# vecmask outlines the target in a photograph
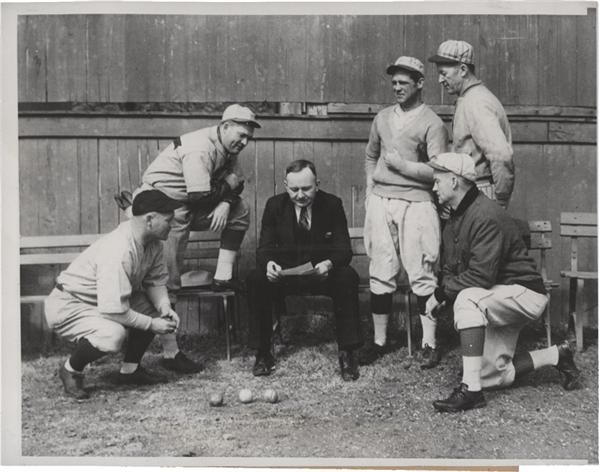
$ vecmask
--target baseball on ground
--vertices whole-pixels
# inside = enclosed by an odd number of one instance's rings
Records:
[[[243,403],[248,403],[252,402],[253,398],[252,393],[249,389],[241,389],[239,393],[239,400]]]
[[[224,405],[223,404],[223,395],[220,393],[214,393],[210,395],[209,400],[209,405],[215,407]]]
[[[276,403],[278,400],[278,396],[277,392],[273,389],[266,389],[263,393],[263,399],[267,402],[272,403]]]

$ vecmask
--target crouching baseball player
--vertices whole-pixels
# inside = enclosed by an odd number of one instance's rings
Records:
[[[45,302],[45,313],[48,325],[64,338],[77,344],[75,350],[69,359],[60,365],[58,373],[67,394],[81,400],[90,396],[83,386],[83,371],[85,366],[108,353],[119,352],[126,340],[126,347],[118,382],[124,384],[150,385],[166,381],[166,377],[148,371],[140,365],[140,361],[155,334],[174,333],[179,323],[178,315],[171,309],[166,286],[168,275],[163,252],[163,241],[167,239],[175,210],[181,204],[158,190],[149,190],[140,192],[133,200],[131,219],[120,224],[117,228],[94,243],[77,257],[57,278],[57,284]]]
[[[442,234],[442,270],[440,284],[426,304],[427,313],[435,313],[442,303],[453,303],[455,327],[460,335],[463,366],[462,382],[448,398],[432,402],[435,409],[444,412],[453,412],[486,406],[482,389],[509,387],[518,376],[544,366],[555,366],[563,376],[563,386],[568,391],[579,386],[580,373],[574,362],[568,342],[515,356],[515,350],[520,330],[527,322],[540,319],[548,301],[542,278],[537,272],[516,224],[504,209],[484,195],[476,186],[476,173],[473,159],[468,154],[444,153],[428,163],[434,170],[434,189],[441,204],[449,205],[452,210]]]

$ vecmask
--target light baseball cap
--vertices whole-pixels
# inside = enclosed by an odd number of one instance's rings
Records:
[[[227,107],[224,112],[222,116],[222,122],[228,121],[232,121],[249,125],[255,128],[261,128],[260,124],[256,121],[254,112],[248,108],[237,104],[232,104]]]
[[[400,56],[394,63],[389,65],[386,70],[386,74],[392,75],[399,70],[405,70],[417,72],[424,76],[425,74],[425,67],[421,61],[413,57],[405,56]]]
[[[474,50],[472,45],[464,41],[456,40],[447,40],[440,44],[437,51],[437,54],[429,58],[428,61],[434,63],[461,63],[473,65],[474,63]]]
[[[430,161],[427,164],[435,170],[446,172],[450,172],[462,177],[472,182],[476,182],[476,177],[474,160],[470,155],[462,153],[456,153],[451,152],[440,154]]]

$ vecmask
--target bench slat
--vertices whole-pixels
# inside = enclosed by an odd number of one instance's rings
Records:
[[[597,272],[575,271],[561,271],[560,273],[561,277],[573,278],[582,279],[598,279],[598,274]]]
[[[560,218],[561,224],[584,225],[597,225],[597,213],[581,212],[562,212]]]
[[[597,227],[593,226],[579,226],[561,225],[560,230],[560,235],[563,236],[593,237],[597,237]]]
[[[551,222],[547,220],[532,220],[528,222],[529,224],[529,228],[531,233],[539,233],[552,232],[552,229]]]
[[[82,234],[80,235],[70,235],[48,236],[29,236],[20,238],[20,248],[23,249],[46,248],[75,247],[82,246],[88,246],[104,235],[102,234]]]
[[[36,265],[59,264],[67,264],[71,263],[74,259],[80,255],[80,251],[76,253],[55,253],[33,254],[24,254],[20,255],[20,265]]]

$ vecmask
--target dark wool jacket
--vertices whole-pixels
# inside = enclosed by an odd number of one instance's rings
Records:
[[[473,187],[465,196],[444,227],[442,238],[442,263],[439,286],[436,290],[435,297],[440,302],[444,300],[453,301],[461,290],[472,287],[479,287],[487,289],[497,284],[508,285],[517,284],[542,294],[546,293],[542,279],[537,271],[534,260],[530,257],[517,225],[510,215],[495,202],[489,199]]]
[[[307,241],[302,240],[299,230],[294,205],[287,193],[283,193],[272,197],[267,201],[263,215],[257,254],[258,269],[265,270],[268,261],[273,260],[284,268],[288,268],[311,261],[314,265],[327,259],[332,261],[333,267],[349,265],[352,257],[352,251],[345,213],[342,204],[341,199],[331,194],[318,190],[312,205],[312,214],[310,234]]]

